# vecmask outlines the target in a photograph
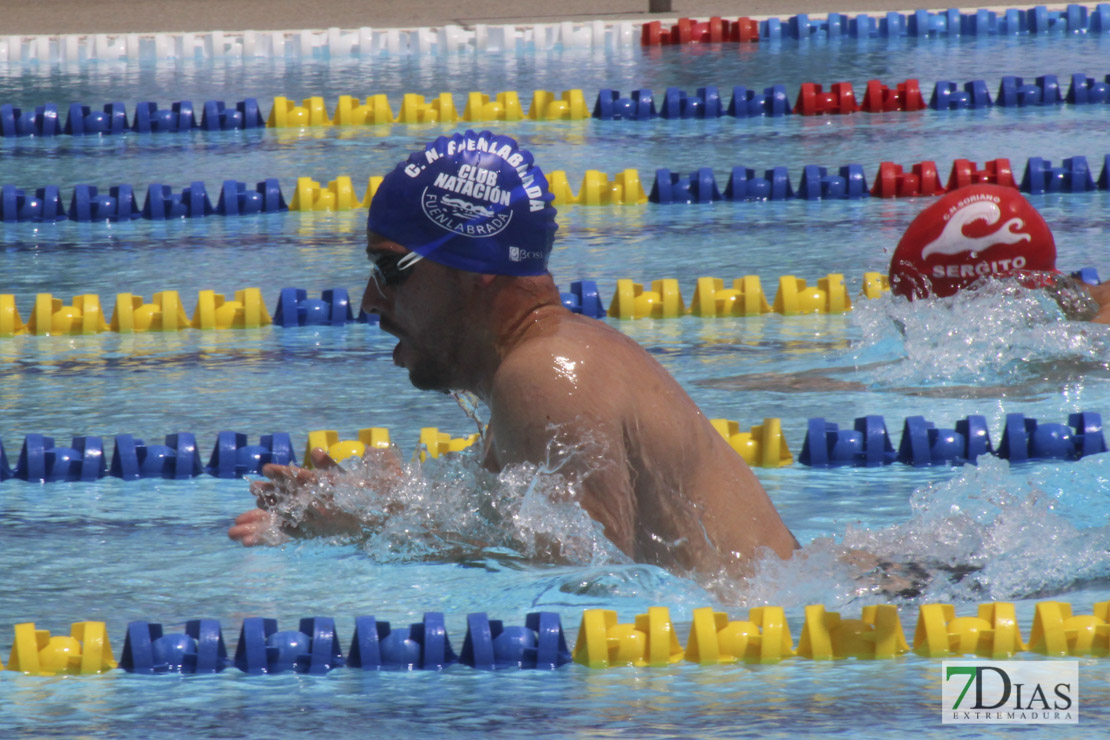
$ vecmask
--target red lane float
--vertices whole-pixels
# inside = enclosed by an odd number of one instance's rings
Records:
[[[882,162],[871,190],[871,196],[884,198],[930,196],[943,195],[947,191],[941,186],[935,162],[930,161],[913,164],[910,172],[904,172],[902,166],[889,162]]]
[[[706,21],[698,21],[688,18],[681,18],[667,30],[660,21],[653,21],[643,24],[641,32],[641,45],[646,46],[677,45],[701,43],[721,43],[726,42],[757,43],[760,36],[758,22],[748,17],[739,17],[735,23],[715,16]]]
[[[808,115],[838,114],[842,115],[854,113],[860,110],[854,94],[851,82],[840,82],[831,84],[829,92],[825,92],[820,84],[812,83],[803,83],[793,111],[795,114]]]
[[[866,92],[861,109],[866,112],[875,113],[880,112],[924,110],[927,106],[921,94],[918,79],[909,79],[902,83],[898,84],[893,90],[877,80],[870,80],[867,84]]]
[[[976,169],[975,163],[965,159],[958,159],[954,161],[950,176],[947,185],[947,190],[952,190],[972,184],[994,184],[1017,188],[1018,185],[1014,178],[1009,159],[999,158],[985,163],[982,170]]]

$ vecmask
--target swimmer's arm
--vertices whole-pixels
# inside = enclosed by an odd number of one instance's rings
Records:
[[[1090,320],[1095,323],[1110,324],[1110,282],[1094,285],[1085,285],[1092,297],[1099,305],[1098,313]]]
[[[576,447],[580,442],[587,448],[560,461],[559,474],[581,481],[580,504],[593,519],[602,525],[606,536],[629,557],[635,557],[635,512],[633,488],[622,439],[598,414],[598,409],[588,409],[573,395],[551,392],[551,388],[543,388],[530,377],[508,380],[502,376],[490,399],[490,444],[485,466],[495,470],[512,463],[530,463],[542,466],[549,462],[553,440]]]

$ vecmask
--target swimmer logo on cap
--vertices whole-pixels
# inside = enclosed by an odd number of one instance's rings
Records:
[[[533,156],[510,137],[470,131],[440,138],[413,154],[386,176],[372,200],[367,229],[431,260],[456,269],[480,273],[523,276],[544,274],[554,238],[556,213],[543,171],[533,165]]]
[[[1028,201],[1014,188],[983,184],[964,187],[949,193],[920,213],[909,226],[895,249],[890,268],[891,289],[894,294],[913,299],[931,295],[946,297],[984,277],[1027,276],[1031,273],[1055,272],[1056,249],[1051,232],[1044,220]]]

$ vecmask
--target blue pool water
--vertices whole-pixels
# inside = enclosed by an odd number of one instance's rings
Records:
[[[961,615],[990,600],[1014,600],[1026,638],[1038,599],[1068,600],[1079,614],[1110,598],[1109,455],[1069,463],[1014,465],[991,458],[967,468],[757,469],[757,475],[808,553],[791,564],[764,563],[751,583],[702,583],[620,560],[577,513],[526,497],[536,471],[520,468],[492,481],[467,459],[414,466],[400,496],[410,513],[357,545],[316,542],[244,551],[224,536],[231,519],[251,504],[244,481],[194,480],[0,485],[0,647],[18,621],[63,634],[74,620],[106,621],[118,657],[128,620],[160,621],[172,632],[193,617],[219,618],[230,644],[246,616],[273,616],[286,628],[303,616],[334,615],[345,648],[359,614],[406,625],[432,610],[445,612],[456,650],[474,610],[519,625],[530,610],[557,611],[572,639],[583,608],[615,608],[625,622],[655,604],[669,606],[683,643],[693,609],[710,604],[739,618],[761,603],[785,606],[795,641],[811,602],[854,617],[864,605],[887,601],[836,563],[836,542],[894,559],[982,568],[962,581],[939,576],[922,597],[903,601],[902,622],[911,639],[917,604],[950,600]],[[63,679],[0,674],[1,724],[26,736],[272,735],[304,730],[363,736],[366,719],[386,733],[762,736],[939,734],[940,662],[911,655],[899,660],[593,671],[570,665],[556,672],[366,674],[348,669],[326,676],[139,677],[122,673]],[[970,414],[984,414],[996,442],[1008,411],[1058,423],[1079,409],[1110,413],[1110,330],[1067,322],[1032,295],[938,305],[859,300],[851,315],[612,322],[652,351],[709,415],[751,425],[778,416],[795,456],[811,416],[849,425],[856,416],[881,413],[896,441],[904,417],[919,414],[945,427]],[[12,460],[24,435],[134,435],[150,442],[182,430],[196,434],[206,457],[219,431],[290,432],[299,456],[309,430],[336,429],[347,439],[366,426],[387,426],[407,458],[423,426],[466,435],[474,426],[449,398],[415,391],[391,362],[393,340],[370,325],[338,327],[3,339],[0,344],[1,437]],[[1095,36],[689,49],[554,52],[511,56],[285,62],[6,68],[0,76],[0,101],[19,105],[258,98],[354,95],[399,94],[507,90],[616,89],[786,84],[792,98],[802,82],[884,82],[986,79],[994,89],[1002,75],[1101,75],[1109,39]],[[872,177],[880,161],[935,160],[944,179],[952,159],[1009,157],[1019,175],[1028,156],[1103,158],[1110,146],[1105,106],[779,120],[522,122],[506,125],[547,170],[564,169],[575,189],[585,169],[691,170],[751,167],[863,164]],[[364,211],[170,222],[6,224],[0,230],[0,292],[14,294],[25,318],[36,293],[97,293],[108,307],[116,294],[178,290],[190,314],[198,291],[260,287],[271,311],[281,286],[362,291]],[[559,285],[592,277],[608,299],[618,278],[677,278],[689,302],[697,277],[759,274],[769,292],[784,273],[808,279],[843,271],[854,296],[865,270],[884,270],[893,246],[922,200],[873,200],[563,209],[552,270]],[[349,129],[0,141],[1,185],[163,184],[280,178],[287,195],[298,175],[325,181],[349,173],[358,186],[445,128],[400,125]],[[1034,197],[1056,235],[1062,268],[1102,267],[1108,194]],[[1103,662],[1080,660],[1083,723],[1052,737],[1087,737],[1107,720]],[[529,557],[539,532],[574,545],[573,563],[552,565]],[[503,507],[500,521],[474,515],[486,500]]]

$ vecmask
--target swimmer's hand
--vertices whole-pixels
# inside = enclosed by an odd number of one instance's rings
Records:
[[[322,449],[317,448],[309,452],[314,469],[271,464],[265,465],[261,471],[268,480],[252,482],[250,489],[257,499],[257,507],[238,516],[228,531],[229,538],[246,546],[277,545],[291,538],[350,536],[360,534],[364,524],[359,517],[336,506],[329,487],[344,470]],[[366,486],[379,485],[400,473],[399,462],[392,451],[368,450],[365,459],[372,459],[381,464],[382,474],[380,480],[364,482]]]
[[[228,533],[229,538],[247,547],[262,545],[279,545],[284,538],[280,536],[280,527],[277,516],[273,513],[259,508],[255,508],[245,512],[236,517],[234,525],[229,528]]]

